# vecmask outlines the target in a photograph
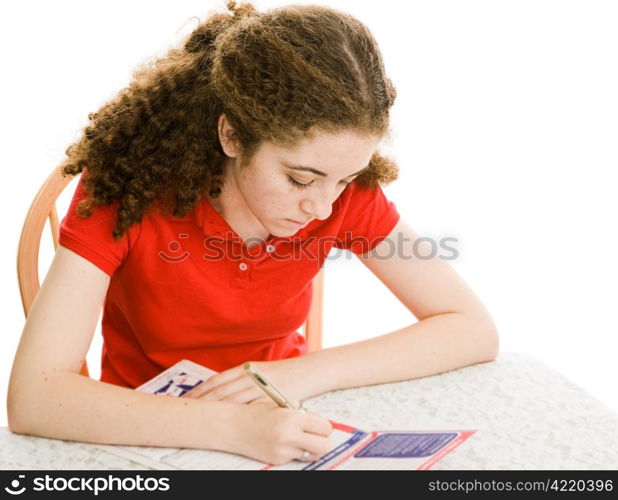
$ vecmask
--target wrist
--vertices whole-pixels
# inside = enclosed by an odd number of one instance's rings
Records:
[[[301,356],[279,360],[279,369],[278,378],[283,381],[291,381],[291,383],[296,389],[290,396],[300,402],[328,391],[327,382],[324,377],[316,353],[309,353]]]
[[[200,422],[196,428],[203,428],[207,425],[208,431],[203,441],[198,448],[229,452],[234,453],[238,450],[239,430],[243,424],[239,421],[242,417],[241,411],[246,409],[247,405],[222,401],[197,399],[202,403],[202,413]]]

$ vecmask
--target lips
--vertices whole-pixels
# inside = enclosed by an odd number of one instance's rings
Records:
[[[306,222],[301,222],[291,219],[287,219],[288,221],[293,222],[297,224],[302,226],[307,224],[311,221],[310,220],[304,221]]]

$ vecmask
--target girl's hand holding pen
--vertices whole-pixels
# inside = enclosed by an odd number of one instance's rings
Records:
[[[314,411],[302,408],[298,401],[291,399],[263,373],[264,365],[274,366],[273,362],[256,362],[243,365],[218,374],[186,394],[187,397],[244,403],[233,409],[234,415],[231,429],[228,434],[233,440],[226,445],[230,451],[248,456],[275,465],[281,465],[295,459],[303,461],[315,461],[331,449],[329,437],[332,431],[332,424],[325,417]],[[205,385],[212,381],[212,385]]]
[[[318,413],[301,407],[298,401],[290,398],[289,387],[307,387],[307,380],[302,380],[298,373],[294,376],[293,364],[286,360],[246,363],[215,375],[186,394],[186,397],[241,403],[233,411],[233,416],[228,434],[233,440],[227,444],[227,450],[275,465],[281,465],[296,459],[306,462],[315,461],[331,450],[329,437],[333,429],[332,423]],[[272,382],[277,379],[277,386]],[[299,389],[296,395],[302,393]]]
[[[282,408],[274,404],[260,404],[234,405],[233,416],[229,424],[232,430],[227,434],[226,451],[246,456],[262,462],[274,465],[282,465],[294,460],[315,461],[332,449],[329,437],[332,431],[331,423],[311,410],[304,412],[292,409]]]

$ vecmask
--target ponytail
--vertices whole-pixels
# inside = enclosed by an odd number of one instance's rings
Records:
[[[216,13],[210,16],[208,20],[197,28],[191,35],[184,45],[184,50],[189,53],[196,53],[203,52],[211,48],[218,35],[223,32],[243,17],[256,16],[260,13],[250,4],[245,3],[239,6],[236,5],[236,1],[232,0],[226,2],[227,9],[233,14],[225,13]]]

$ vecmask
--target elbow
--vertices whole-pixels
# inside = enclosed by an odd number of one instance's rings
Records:
[[[11,411],[7,413],[8,421],[8,427],[11,433],[16,434],[27,434],[24,427],[23,427],[18,419],[11,415]]]
[[[23,419],[19,416],[20,411],[19,404],[11,394],[9,393],[7,400],[7,419],[8,427],[11,432],[15,434],[27,434],[23,425]]]
[[[26,430],[24,424],[24,420],[22,416],[23,410],[23,404],[20,397],[18,396],[18,392],[10,383],[7,394],[7,421],[9,430],[13,433],[18,434],[26,434]]]
[[[485,342],[484,357],[484,362],[489,362],[494,361],[497,359],[499,352],[499,335],[497,329],[493,328],[488,334]]]
[[[27,396],[32,395],[32,391],[19,387],[10,382],[7,393],[7,421],[9,430],[15,434],[33,434],[32,429],[32,422],[38,413],[40,413],[40,407],[37,412],[31,407],[32,403]]]
[[[482,358],[481,362],[491,362],[497,359],[499,352],[499,334],[494,322],[490,317],[485,321],[483,323],[483,327],[479,330],[482,333],[481,338],[478,343],[479,347],[479,352]]]
[[[37,414],[28,410],[21,405],[13,405],[9,404],[7,407],[7,422],[9,430],[14,434],[24,435],[45,436],[40,427],[41,420]]]
[[[473,333],[472,341],[474,346],[474,351],[479,363],[490,362],[495,361],[498,357],[500,345],[499,344],[499,334],[496,326],[491,317],[486,314],[481,316],[477,315],[473,316],[471,330]]]

